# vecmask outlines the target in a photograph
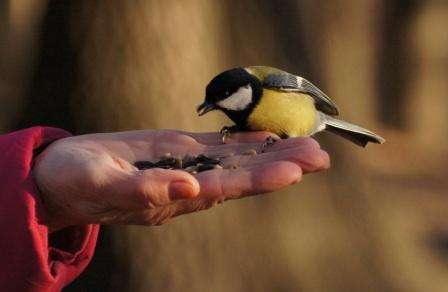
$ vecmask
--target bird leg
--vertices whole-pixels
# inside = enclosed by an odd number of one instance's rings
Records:
[[[238,126],[234,125],[235,126],[224,126],[220,131],[221,136],[222,134],[222,141],[225,145],[225,140],[230,137],[231,134],[239,131],[240,130]]]
[[[261,149],[261,153],[264,153],[267,149],[268,148],[274,144],[274,143],[278,141],[277,139],[271,136],[268,136],[263,144]]]

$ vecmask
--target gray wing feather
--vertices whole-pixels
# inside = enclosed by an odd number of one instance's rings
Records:
[[[306,93],[313,97],[315,101],[317,109],[329,115],[338,115],[339,111],[337,105],[324,93],[318,88],[306,79],[285,72],[283,73],[278,73],[270,74],[265,77],[263,81],[263,86],[283,91],[292,91]]]
[[[299,85],[297,77],[291,74],[273,74],[266,76],[266,77],[263,83],[267,87],[282,89],[297,89]]]
[[[329,115],[337,115],[339,114],[339,110],[336,104],[324,93],[317,87],[306,79],[302,78],[302,81],[300,86],[299,87],[304,91],[302,92],[309,93],[314,98],[316,103],[316,107],[323,112]]]

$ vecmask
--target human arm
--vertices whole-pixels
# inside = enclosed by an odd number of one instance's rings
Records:
[[[239,155],[248,149],[260,147],[268,133],[254,133],[236,134],[223,145],[218,133],[195,134],[176,131],[135,131],[118,133],[96,134],[72,137],[65,131],[52,128],[36,127],[0,136],[0,288],[12,291],[58,291],[79,275],[93,256],[99,225],[92,223],[157,225],[165,222],[172,217],[208,208],[219,202],[265,192],[270,192],[299,181],[303,173],[324,169],[328,167],[328,157],[313,139],[303,138],[281,141],[269,148],[267,153],[254,156]],[[225,163],[239,164],[240,168],[233,170],[212,170],[193,175],[180,171],[155,169],[139,171],[131,165],[135,160],[153,160],[167,152],[177,155],[205,153],[209,155],[236,154],[226,159]],[[180,186],[174,187],[174,182],[181,182]]]
[[[54,141],[70,136],[66,131],[47,127],[34,127],[0,136],[0,286],[2,291],[58,291],[80,274],[87,265],[92,257],[98,232],[99,226],[91,224],[72,227],[53,234],[49,232],[47,224],[48,219],[40,193],[36,185],[33,172],[34,157],[36,153]]]

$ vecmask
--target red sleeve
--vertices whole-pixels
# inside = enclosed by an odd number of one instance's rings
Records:
[[[99,225],[91,225],[68,228],[49,235],[48,229],[45,223],[45,215],[42,203],[32,173],[33,151],[48,144],[57,139],[69,136],[69,133],[59,129],[44,127],[35,127],[0,136],[0,291],[59,291],[78,276],[87,265],[92,258],[99,229]]]

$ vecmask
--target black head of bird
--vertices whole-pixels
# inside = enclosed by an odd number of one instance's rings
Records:
[[[243,121],[255,106],[262,94],[262,85],[259,79],[252,75],[242,68],[235,68],[223,72],[212,79],[206,88],[205,102],[198,106],[197,111],[200,116],[205,114],[210,111],[215,110],[221,110],[238,125],[245,122]]]

